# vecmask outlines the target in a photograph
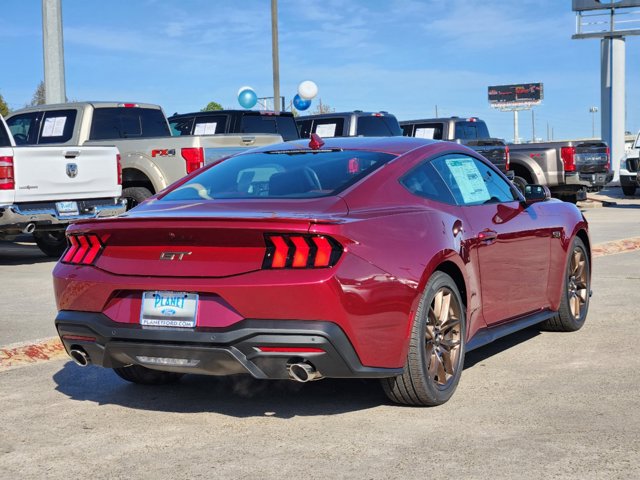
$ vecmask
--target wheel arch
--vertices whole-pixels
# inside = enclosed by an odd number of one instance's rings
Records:
[[[154,195],[157,191],[150,178],[142,171],[136,168],[130,167],[122,170],[123,184],[123,188],[134,187],[144,187],[150,190]]]
[[[537,184],[546,185],[547,181],[538,164],[530,158],[516,152],[510,152],[510,170],[512,170],[516,176],[520,176],[530,183]]]

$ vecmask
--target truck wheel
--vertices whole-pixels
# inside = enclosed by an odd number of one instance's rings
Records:
[[[558,313],[552,318],[542,323],[541,326],[544,330],[569,332],[579,330],[584,324],[588,312],[590,293],[590,266],[588,252],[581,238],[575,237],[569,255],[566,268],[562,298]]]
[[[520,192],[524,195],[526,185],[528,184],[526,180],[524,178],[517,176],[515,176],[512,182]]]
[[[138,365],[131,365],[113,369],[115,373],[123,379],[132,383],[148,385],[159,385],[172,383],[176,382],[184,375],[180,373],[160,371],[151,369]]]
[[[141,203],[146,199],[152,196],[152,192],[148,189],[144,187],[128,187],[123,189],[122,194],[123,198],[125,198],[127,202],[127,210],[129,210]]]
[[[46,255],[53,258],[59,258],[66,249],[67,247],[67,242],[64,229],[59,231],[50,231],[34,232],[33,235],[36,243],[40,250]]]
[[[634,185],[624,185],[620,188],[622,188],[622,191],[625,196],[634,196],[636,191],[636,186]]]
[[[466,326],[465,307],[458,289],[452,278],[443,272],[437,271],[432,276],[426,286],[416,313],[412,329],[407,360],[403,374],[395,377],[382,379],[382,385],[388,397],[395,402],[408,405],[433,406],[445,403],[453,394],[460,378],[464,362]]]

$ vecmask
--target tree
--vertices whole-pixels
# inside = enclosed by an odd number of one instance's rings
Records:
[[[333,108],[329,105],[327,104],[323,104],[321,98],[318,98],[318,105],[317,105],[315,110],[314,110],[313,114],[320,114],[331,113],[335,112],[335,108]]]
[[[223,109],[222,105],[214,101],[210,102],[209,102],[205,108],[201,109],[202,112],[209,111],[214,111],[223,110]]]
[[[8,115],[10,112],[10,110],[2,95],[0,93],[0,115],[4,116],[3,117]]]
[[[46,103],[45,85],[43,80],[41,81],[35,91],[30,102],[29,106],[33,106],[42,105]]]

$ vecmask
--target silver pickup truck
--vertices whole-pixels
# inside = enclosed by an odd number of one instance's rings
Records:
[[[36,106],[15,111],[6,119],[17,145],[74,145],[99,146],[108,145],[117,147],[121,155],[123,182],[122,194],[130,208],[188,174],[206,164],[245,149],[281,142],[282,136],[270,134],[259,134],[199,135],[172,137],[165,114],[159,106],[150,104],[109,102],[78,102],[72,103]]]
[[[125,205],[120,199],[121,192],[118,150],[113,147],[79,146],[17,146],[0,115],[0,240],[12,240],[22,234],[32,234],[39,248],[47,255],[58,258],[67,245],[64,233],[68,224],[76,220],[115,216],[125,211]]]
[[[602,188],[614,178],[610,163],[609,149],[605,143],[598,141],[561,141],[524,144],[509,144],[510,152],[510,168],[514,171],[516,178],[521,178],[529,184],[538,184],[547,186],[555,197],[574,202],[586,199],[587,191],[598,190]]]

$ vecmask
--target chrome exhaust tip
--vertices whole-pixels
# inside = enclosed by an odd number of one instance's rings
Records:
[[[22,233],[29,234],[33,233],[35,231],[36,225],[33,223],[29,223],[22,229]]]
[[[311,364],[306,362],[299,362],[295,363],[291,363],[287,364],[287,368],[290,379],[294,380],[298,382],[304,383],[322,378],[322,374]]]
[[[73,361],[78,365],[82,367],[86,367],[90,363],[90,359],[88,355],[84,350],[78,348],[74,348],[70,350],[70,355]]]

